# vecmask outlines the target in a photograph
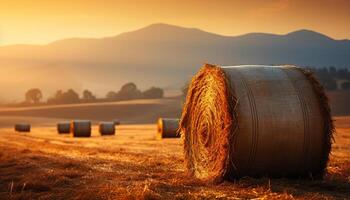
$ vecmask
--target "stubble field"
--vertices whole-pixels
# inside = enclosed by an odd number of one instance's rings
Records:
[[[162,199],[294,199],[350,199],[350,117],[336,117],[337,132],[326,176],[323,181],[275,179],[264,178],[258,179],[244,178],[235,182],[227,182],[217,185],[201,182],[187,175],[184,165],[182,139],[156,140],[156,124],[144,124],[122,125],[118,127],[116,136],[100,137],[97,131],[97,127],[93,127],[93,136],[89,138],[73,138],[69,135],[58,135],[54,126],[35,126],[30,134],[16,133],[10,127],[0,128],[0,199],[7,199]]]

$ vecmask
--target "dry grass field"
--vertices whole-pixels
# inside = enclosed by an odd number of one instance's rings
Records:
[[[158,116],[169,117],[178,117],[181,111],[181,99],[165,99],[163,100],[139,100],[124,102],[93,104],[49,106],[26,108],[0,108],[0,199],[215,199],[350,199],[350,117],[335,117],[337,132],[326,176],[324,181],[275,179],[264,178],[258,179],[244,178],[235,182],[227,182],[217,185],[201,182],[188,176],[184,167],[182,139],[176,139],[156,140],[156,127],[154,123]],[[74,138],[69,135],[57,135],[55,124],[62,120],[76,119],[90,119],[95,123],[101,120],[121,119],[122,125],[117,127],[117,136],[100,137],[98,133],[97,126],[93,126],[93,136],[89,138]],[[33,125],[31,133],[15,133],[12,125],[18,122],[29,122]]]
[[[116,136],[100,137],[97,131],[97,127],[93,126],[93,136],[89,138],[73,138],[68,135],[58,135],[54,125],[63,116],[50,116],[55,118],[16,117],[14,113],[11,117],[0,116],[0,199],[309,199],[350,199],[350,117],[335,117],[337,132],[325,180],[295,180],[260,178],[262,179],[245,178],[232,182],[227,182],[217,185],[199,181],[187,175],[184,166],[182,139],[156,140],[156,128],[155,124],[125,124],[118,126]],[[32,133],[17,133],[12,130],[11,124],[20,121],[28,121],[33,124]]]

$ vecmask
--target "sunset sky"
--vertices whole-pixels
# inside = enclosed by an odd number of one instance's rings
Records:
[[[225,35],[238,35],[250,32],[263,32],[283,34],[300,29],[309,29],[323,33],[337,39],[350,39],[350,0],[320,0],[316,1],[306,0],[255,0],[247,1],[225,0],[218,1],[210,0],[137,0],[61,0],[57,1],[51,0],[0,0],[0,45],[5,45],[21,43],[32,44],[43,44],[60,39],[72,37],[101,37],[112,36],[127,31],[138,29],[153,23],[165,23],[188,27],[194,27]]]

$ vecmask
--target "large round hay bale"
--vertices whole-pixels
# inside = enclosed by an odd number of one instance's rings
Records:
[[[71,129],[70,125],[71,126],[70,122],[61,122],[57,124],[57,130],[59,134],[69,134],[71,130]]]
[[[180,136],[179,132],[178,134],[179,123],[179,119],[167,118],[159,118],[157,124],[157,131],[158,129],[157,137],[158,139],[167,138],[179,138]]]
[[[206,64],[193,79],[189,88],[180,123],[180,130],[184,137],[185,162],[190,173],[203,180],[218,181],[246,176],[295,177],[305,177],[322,178],[326,167],[331,146],[334,129],[326,96],[322,87],[310,72],[294,66],[245,66],[219,67]]]
[[[20,132],[30,132],[31,130],[31,125],[27,123],[18,123],[20,124],[15,124],[15,131]]]
[[[91,122],[87,120],[75,120],[71,122],[71,132],[73,135],[73,137],[90,137],[91,135]]]
[[[115,135],[115,123],[113,122],[100,122],[99,127],[99,131],[102,136],[109,135]]]

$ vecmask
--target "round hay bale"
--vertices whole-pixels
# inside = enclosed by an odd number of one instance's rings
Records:
[[[115,122],[101,122],[99,125],[99,131],[102,136],[109,135],[115,135]]]
[[[334,129],[326,96],[322,87],[310,72],[294,66],[243,66],[221,67],[206,64],[192,80],[184,107],[180,123],[180,131],[184,138],[185,161],[188,169],[191,174],[202,180],[217,181],[228,180],[246,176],[258,177],[262,176],[279,177],[305,177],[322,178],[326,167],[331,147]]]
[[[115,119],[114,121],[113,119],[114,124],[116,125],[120,125],[121,123],[119,119]]]
[[[71,130],[71,129],[70,125],[71,126],[70,122],[60,122],[62,123],[58,123],[57,126],[57,130],[59,134],[69,134]]]
[[[157,137],[158,139],[167,138],[179,138],[180,136],[177,131],[178,131],[179,125],[179,119],[163,118],[159,118],[157,124],[157,128],[158,132]]]
[[[15,131],[20,132],[30,132],[31,130],[31,125],[27,123],[18,123],[20,124],[15,124]]]
[[[73,135],[73,137],[90,137],[91,135],[91,122],[87,120],[75,120],[71,122],[71,132]]]

